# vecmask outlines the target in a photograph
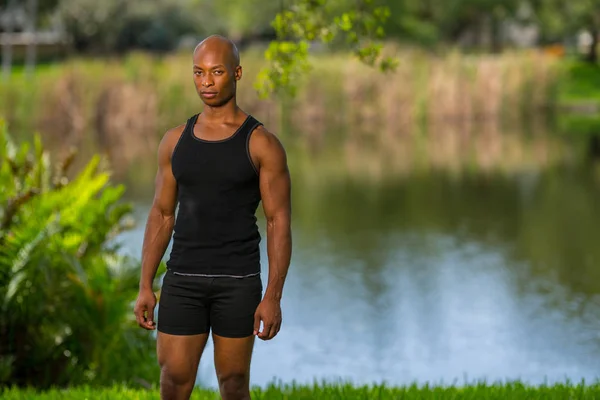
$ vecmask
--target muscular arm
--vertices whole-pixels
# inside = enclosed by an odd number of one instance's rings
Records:
[[[266,339],[270,339],[276,335],[279,330],[281,319],[279,304],[290,263],[292,242],[291,227],[291,182],[285,150],[279,140],[272,134],[260,126],[253,136],[251,142],[255,150],[256,158],[258,162],[260,187],[263,207],[267,223],[267,250],[269,267],[268,276],[268,281],[263,300],[271,304],[259,306],[259,314],[264,324],[264,330],[259,337]]]
[[[139,326],[145,329],[151,330],[155,329],[154,318],[154,310],[157,301],[152,289],[154,280],[158,267],[168,245],[173,231],[177,192],[177,186],[171,170],[171,157],[174,147],[182,133],[183,127],[177,127],[167,132],[160,143],[158,151],[158,169],[155,180],[155,196],[148,217],[143,241],[141,275],[139,285],[140,290],[134,308],[134,313]]]
[[[152,205],[147,220],[143,242],[141,275],[140,282],[140,290],[151,290],[157,269],[170,241],[174,226],[177,192],[177,186],[171,170],[171,157],[173,149],[181,134],[181,127],[170,130],[166,133],[160,143],[158,151],[158,169],[155,180],[155,193]]]

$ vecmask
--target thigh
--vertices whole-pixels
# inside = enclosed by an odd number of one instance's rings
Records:
[[[188,335],[172,335],[161,332],[157,333],[157,352],[159,365],[168,375],[172,379],[178,382],[187,382],[195,380],[200,359],[208,339],[208,334]]]
[[[213,333],[214,353],[214,359],[216,374],[220,382],[228,378],[235,377],[243,378],[247,387],[249,383],[250,367],[254,341],[254,335],[242,338],[228,338],[219,336]]]
[[[213,281],[213,287],[210,298],[211,302],[210,313],[210,321],[213,333],[218,336],[224,338],[242,338],[252,336],[254,328],[254,315],[262,297],[262,284],[260,275],[243,278],[231,278],[229,277],[217,278]]]
[[[163,280],[158,306],[157,329],[160,332],[172,335],[191,335],[208,334],[210,329],[209,322],[209,310],[208,295],[210,288],[210,282],[203,278],[175,274],[168,270]]]

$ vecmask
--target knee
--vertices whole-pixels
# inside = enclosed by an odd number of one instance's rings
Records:
[[[178,386],[185,386],[194,385],[195,377],[193,369],[188,367],[186,363],[161,362],[159,363],[161,371],[161,382],[163,385]]]
[[[220,390],[222,395],[223,399],[244,399],[248,397],[249,391],[249,383],[248,376],[242,373],[232,373],[228,374],[220,374],[218,378]]]

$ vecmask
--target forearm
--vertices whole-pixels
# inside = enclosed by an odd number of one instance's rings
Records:
[[[159,209],[152,208],[148,216],[143,242],[141,274],[140,281],[140,289],[152,289],[154,279],[159,265],[170,241],[173,230],[174,222],[174,215],[164,215]]]
[[[267,223],[267,251],[269,267],[268,276],[268,282],[264,297],[270,299],[280,301],[282,297],[282,292],[289,267],[291,258],[291,253],[292,241],[289,214],[285,216],[270,218]]]

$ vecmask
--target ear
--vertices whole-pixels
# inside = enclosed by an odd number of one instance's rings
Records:
[[[238,81],[242,78],[242,67],[238,65],[235,70],[235,80]]]

